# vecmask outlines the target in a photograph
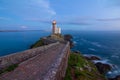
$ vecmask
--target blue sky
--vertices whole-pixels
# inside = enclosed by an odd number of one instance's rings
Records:
[[[19,30],[32,29],[37,30],[46,29],[50,30],[51,28],[51,21],[53,20],[57,20],[58,24],[62,29],[75,30],[120,30],[120,0],[0,0],[0,30],[6,30],[15,29]]]

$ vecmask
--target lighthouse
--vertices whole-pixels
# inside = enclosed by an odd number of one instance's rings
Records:
[[[56,23],[55,19],[52,23],[52,33],[55,34],[56,30],[55,32],[56,28]]]
[[[61,28],[59,26],[58,28],[56,24],[58,23],[54,20],[53,19],[52,26],[52,33],[55,34],[61,34]]]

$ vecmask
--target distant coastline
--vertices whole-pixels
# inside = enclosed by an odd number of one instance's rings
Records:
[[[0,32],[19,32],[32,31],[48,31],[46,30],[0,30]]]

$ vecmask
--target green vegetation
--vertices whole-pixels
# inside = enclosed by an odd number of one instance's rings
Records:
[[[39,39],[41,40],[39,40],[35,43],[33,45],[32,44],[30,48],[35,48],[49,44],[54,43],[51,41],[56,41],[54,42],[59,41],[64,41],[63,36],[60,34],[53,34],[55,35],[50,35],[46,37],[42,38]]]
[[[18,68],[18,64],[14,64],[10,66],[5,69],[1,70],[0,73],[1,74],[7,72],[13,71],[17,66]]]
[[[29,48],[36,48],[44,45],[44,43],[42,39],[39,40],[34,44]]]
[[[81,55],[79,54],[74,53],[70,54],[70,56],[68,62],[68,67],[66,72],[66,76],[65,76],[64,80],[106,80],[104,76],[100,74],[99,73],[97,69],[94,64],[87,60]]]

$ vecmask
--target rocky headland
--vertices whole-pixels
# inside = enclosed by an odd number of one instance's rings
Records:
[[[81,51],[71,51],[71,52],[68,62],[68,67],[66,72],[66,76],[65,76],[64,80],[119,80],[119,78],[120,76],[116,76],[115,78],[108,78],[104,75],[112,69],[112,66],[106,63],[99,62],[100,61],[98,60],[103,60],[97,56],[94,55],[90,56],[84,56],[84,55],[79,52]],[[59,35],[51,35],[46,37],[40,38],[40,40],[38,41],[29,48],[35,48],[41,46],[50,44],[56,42],[65,42],[69,41],[70,42],[70,46],[71,48],[75,46],[74,45],[72,39],[73,37],[72,36],[68,34],[63,36],[58,34]],[[99,61],[97,62],[93,62],[95,61]]]

